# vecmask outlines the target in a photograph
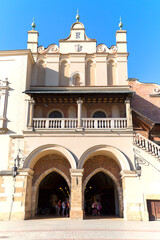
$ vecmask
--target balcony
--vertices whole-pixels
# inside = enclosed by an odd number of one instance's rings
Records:
[[[127,127],[127,118],[100,118],[102,119],[96,118],[83,118],[82,117],[81,122],[80,126],[77,118],[33,118],[33,129],[37,130],[39,129],[43,130],[48,129],[52,130],[57,129],[75,129],[79,127],[83,128],[84,129],[126,129]]]

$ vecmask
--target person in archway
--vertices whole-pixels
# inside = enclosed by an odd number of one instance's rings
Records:
[[[69,217],[69,210],[70,206],[68,198],[66,198],[65,205],[66,205],[65,210],[66,208],[66,217]]]
[[[61,200],[59,200],[57,205],[58,211],[58,217],[60,215],[61,205]]]
[[[98,205],[97,201],[94,201],[92,205],[92,214],[93,216],[97,216],[97,205]]]
[[[64,200],[62,203],[62,216],[66,216],[64,215],[66,206],[66,205]]]
[[[97,213],[99,217],[101,215],[101,211],[102,207],[100,200],[99,200],[97,204]]]

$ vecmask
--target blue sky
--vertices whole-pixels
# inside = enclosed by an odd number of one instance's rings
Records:
[[[26,49],[27,43],[27,31],[31,29],[31,23],[34,16],[36,20],[36,30],[39,31],[39,45],[43,45],[45,47],[53,43],[58,44],[59,39],[65,38],[69,35],[71,24],[77,20],[75,19],[77,8],[79,9],[80,17],[80,21],[84,24],[86,31],[88,37],[97,39],[97,44],[103,43],[110,47],[115,44],[115,34],[118,29],[119,19],[120,15],[122,17],[123,29],[127,30],[128,50],[129,54],[128,63],[128,76],[137,78],[142,82],[151,82],[160,84],[160,10],[160,0],[101,0],[97,1],[93,0],[61,0],[57,1],[53,0],[49,0],[43,1],[39,0],[0,0],[0,50]]]

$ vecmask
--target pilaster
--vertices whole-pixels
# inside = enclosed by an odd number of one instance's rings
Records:
[[[145,221],[148,219],[147,212],[145,208],[144,195],[143,191],[141,178],[138,177],[135,171],[127,170],[123,170],[125,171],[121,171],[123,192],[123,207],[124,205],[123,214],[124,220]]]
[[[83,205],[82,200],[83,202],[82,189],[82,185],[83,171],[85,170],[81,169],[70,169],[71,179],[71,201],[70,218],[73,219],[83,219],[83,211],[82,207]]]
[[[130,106],[130,100],[128,97],[125,101],[126,107],[126,112],[127,124],[127,128],[133,128],[132,119],[132,114]]]
[[[83,102],[80,98],[77,102],[78,106],[78,115],[77,113],[78,119],[78,126],[76,127],[81,128],[82,126],[82,106]]]
[[[30,101],[29,99],[29,106],[28,119],[29,119],[28,123],[28,127],[33,127],[33,122],[34,110],[34,106],[35,102],[32,98]]]

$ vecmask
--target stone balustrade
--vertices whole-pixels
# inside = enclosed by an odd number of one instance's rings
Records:
[[[76,118],[33,118],[33,128],[36,129],[76,129],[78,126],[78,119]],[[127,119],[125,118],[105,118],[101,119],[97,118],[82,118],[82,128],[87,129],[123,129],[127,128]]]
[[[134,144],[135,144],[139,147],[150,153],[159,158],[160,158],[160,146],[155,143],[152,141],[146,138],[140,134],[139,133],[135,133],[134,138]]]

